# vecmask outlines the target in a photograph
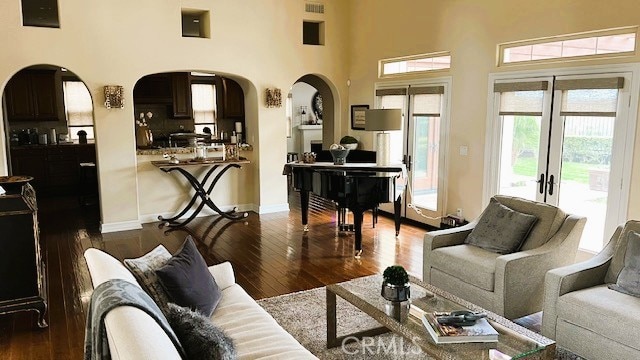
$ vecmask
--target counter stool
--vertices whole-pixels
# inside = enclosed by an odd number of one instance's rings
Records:
[[[80,170],[79,187],[79,202],[81,206],[87,206],[97,204],[98,200],[97,173],[96,164],[92,162],[79,163]]]

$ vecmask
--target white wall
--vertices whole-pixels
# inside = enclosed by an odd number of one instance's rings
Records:
[[[286,182],[280,166],[286,158],[284,108],[265,108],[264,92],[266,88],[288,89],[297,79],[306,74],[321,74],[330,84],[339,103],[347,103],[346,85],[348,61],[348,3],[340,0],[325,0],[325,15],[304,14],[304,3],[297,0],[207,0],[159,1],[155,0],[111,1],[58,0],[61,29],[26,27],[21,26],[20,1],[0,1],[0,42],[5,46],[0,55],[0,88],[4,89],[11,76],[24,67],[44,63],[69,68],[87,84],[94,101],[97,154],[100,187],[102,224],[109,229],[134,226],[143,211],[166,212],[173,208],[155,193],[142,199],[140,187],[155,188],[171,197],[182,192],[178,181],[168,182],[164,173],[138,165],[132,121],[134,117],[132,90],[137,80],[145,75],[159,72],[198,70],[230,75],[240,82],[245,92],[247,128],[254,146],[253,160],[246,180],[253,192],[245,193],[231,188],[231,203],[251,202],[261,210],[276,209],[286,203]],[[181,38],[181,7],[211,11],[211,39]],[[326,46],[302,45],[302,19],[326,21]],[[111,84],[123,85],[125,90],[125,109],[106,110],[103,105],[102,87]],[[7,174],[4,128],[0,128],[0,174]],[[140,172],[150,175],[152,181],[140,181]],[[346,116],[346,110],[341,108],[335,113],[338,118]]]
[[[463,208],[467,218],[475,218],[482,211],[482,201],[488,79],[490,73],[496,72],[561,67],[575,67],[605,64],[640,62],[640,51],[635,56],[608,60],[579,61],[538,65],[514,65],[501,68],[496,67],[497,44],[507,42],[640,24],[639,4],[637,0],[569,0],[565,1],[549,0],[532,1],[528,0],[452,0],[448,1],[426,0],[419,1],[407,0],[352,0],[351,4],[350,73],[349,104],[374,104],[374,84],[400,80],[399,78],[384,80],[378,78],[378,61],[385,58],[444,51],[451,51],[452,65],[450,71],[438,72],[423,77],[452,76],[450,135],[447,159],[449,166],[447,190],[447,212],[452,213],[458,208]],[[628,218],[640,218],[640,137],[636,134],[630,201]],[[362,136],[364,148],[372,149],[372,137]],[[468,156],[460,156],[458,149],[463,145],[468,147]],[[346,129],[348,118],[343,118],[343,129]],[[420,76],[407,76],[406,79],[416,79]]]
[[[292,131],[292,136],[289,142],[290,143],[289,152],[296,152],[300,154],[302,153],[302,149],[300,147],[300,134],[298,128],[299,125],[308,123],[309,119],[309,115],[314,111],[311,103],[313,95],[317,92],[317,89],[310,85],[303,82],[297,82],[291,88],[293,108]],[[306,114],[302,115],[300,114],[301,106],[306,106]]]

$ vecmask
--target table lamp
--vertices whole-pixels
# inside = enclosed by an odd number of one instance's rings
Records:
[[[386,132],[387,131],[400,130],[402,123],[402,114],[400,109],[373,109],[369,110],[365,110],[365,131],[382,131],[377,134],[376,145],[376,165],[381,166],[387,166],[390,162],[390,133]]]

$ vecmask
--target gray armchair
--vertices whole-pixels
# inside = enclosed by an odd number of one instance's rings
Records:
[[[476,221],[461,227],[427,233],[424,238],[424,260],[423,275],[424,281],[491,311],[510,319],[521,317],[542,310],[545,273],[551,269],[573,263],[586,218],[567,214],[555,206],[514,197],[504,196],[494,196],[498,202],[516,211],[536,216],[537,220],[525,240],[519,252],[503,255],[497,254],[472,245],[464,244],[464,240],[478,222]]]
[[[616,282],[626,250],[626,236],[631,231],[640,232],[640,221],[629,221],[623,226],[619,226],[604,249],[590,260],[550,271],[545,277],[545,292],[542,331],[544,336],[555,339],[558,345],[588,359],[640,359],[640,327],[640,298],[615,291],[608,288],[607,284]]]

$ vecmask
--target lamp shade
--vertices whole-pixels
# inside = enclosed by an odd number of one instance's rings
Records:
[[[369,110],[365,110],[365,131],[385,131],[400,130],[402,123],[402,115],[400,109],[373,109]]]

